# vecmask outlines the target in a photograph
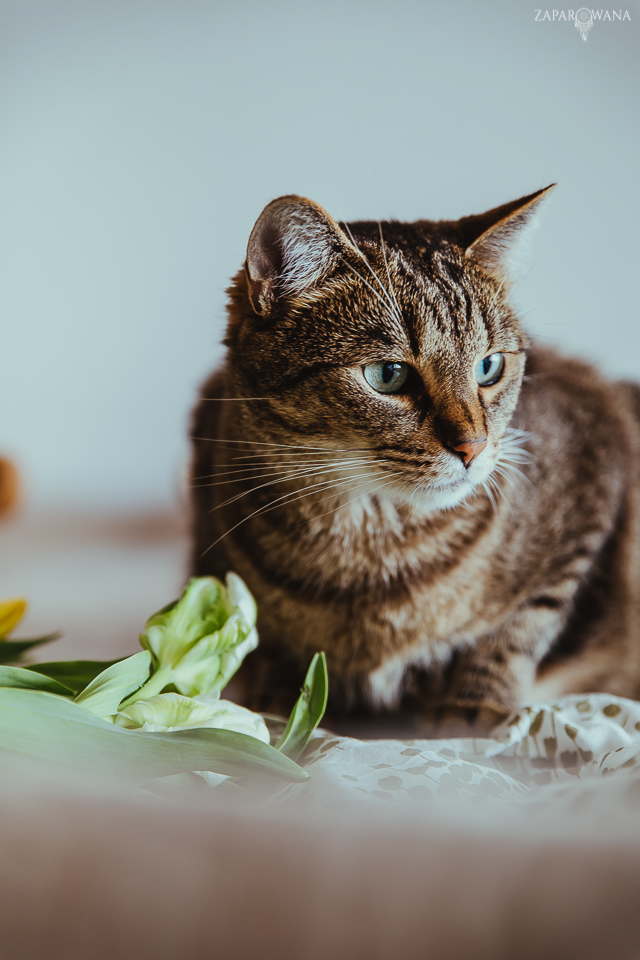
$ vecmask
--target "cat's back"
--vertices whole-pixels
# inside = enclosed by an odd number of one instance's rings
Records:
[[[612,494],[619,490],[629,470],[633,470],[638,458],[640,433],[640,386],[632,383],[618,382],[606,378],[590,363],[574,358],[567,358],[554,350],[534,346],[528,353],[521,394],[512,422],[514,426],[524,428],[529,434],[528,445],[537,468],[533,470],[535,481],[544,481],[560,491],[570,478],[585,488],[595,492],[607,490]],[[576,494],[575,486],[569,493]]]

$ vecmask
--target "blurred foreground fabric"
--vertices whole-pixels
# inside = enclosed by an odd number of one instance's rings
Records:
[[[504,960],[565,957],[637,960],[640,952],[640,704],[595,693],[527,707],[502,727],[494,739],[435,741],[362,741],[319,732],[307,755],[309,783],[270,788],[265,794],[209,786],[197,776],[175,783],[150,783],[142,790],[94,774],[64,780],[49,769],[28,766],[6,771],[0,783],[0,957],[4,960],[98,960],[117,957],[190,958],[406,958]],[[177,594],[185,576],[186,541],[183,522],[172,516],[18,518],[0,527],[2,595],[27,594],[32,610],[24,632],[62,628],[65,638],[38,652],[38,659],[124,656],[137,650],[137,634],[148,615]]]

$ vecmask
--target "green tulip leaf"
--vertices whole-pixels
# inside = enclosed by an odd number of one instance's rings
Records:
[[[311,736],[323,717],[326,707],[328,695],[328,677],[325,653],[315,653],[308,670],[300,696],[292,711],[284,731],[277,743],[276,748],[291,759],[296,760],[301,756]]]
[[[88,684],[109,667],[120,662],[121,658],[117,660],[107,661],[79,660],[75,661],[61,661],[41,663],[25,666],[25,669],[36,671],[58,681],[68,688],[76,695],[86,688]]]
[[[10,771],[20,759],[53,764],[60,773],[80,775],[124,776],[140,784],[154,778],[183,772],[209,771],[237,778],[257,775],[301,782],[309,778],[307,773],[281,752],[252,737],[229,730],[202,728],[165,733],[123,729],[94,715],[77,703],[40,691],[6,687],[0,689],[0,772],[3,766]]]
[[[60,632],[55,632],[45,636],[36,638],[27,638],[20,640],[5,640],[0,637],[0,664],[11,664],[18,660],[27,652],[31,649],[37,646],[54,641],[61,636]]]
[[[149,677],[151,666],[151,654],[145,650],[106,668],[86,686],[74,701],[100,718],[116,714],[120,702],[140,688]]]
[[[0,687],[9,687],[44,691],[64,696],[73,696],[73,691],[56,680],[32,670],[19,667],[1,665],[0,670]]]

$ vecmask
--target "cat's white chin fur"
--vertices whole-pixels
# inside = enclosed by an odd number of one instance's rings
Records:
[[[401,486],[389,485],[384,492],[392,500],[409,503],[418,511],[425,513],[431,513],[451,509],[461,504],[478,488],[490,471],[483,470],[478,472],[478,476],[467,474],[459,479],[447,482],[426,484],[422,486]]]
[[[458,482],[442,485],[426,486],[415,493],[411,498],[414,504],[426,512],[432,512],[450,509],[460,504],[472,493],[476,485],[467,478]]]
[[[419,486],[412,486],[390,484],[385,492],[390,499],[399,500],[410,503],[415,509],[424,513],[431,513],[451,509],[461,504],[489,478],[495,465],[495,458],[481,454],[468,470],[461,466],[463,473],[450,479],[444,479],[439,482],[429,483]]]

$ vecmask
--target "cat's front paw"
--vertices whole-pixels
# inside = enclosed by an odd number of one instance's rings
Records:
[[[496,703],[459,703],[445,703],[427,708],[420,716],[420,736],[429,739],[445,739],[461,737],[486,737],[510,716],[512,710]]]

